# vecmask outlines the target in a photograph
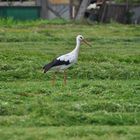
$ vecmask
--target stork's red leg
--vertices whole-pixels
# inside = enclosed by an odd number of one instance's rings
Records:
[[[64,73],[64,85],[68,84],[67,83],[67,80],[66,82],[67,78],[67,74],[65,70]]]
[[[56,77],[56,73],[54,71],[52,82],[53,87],[55,84]]]

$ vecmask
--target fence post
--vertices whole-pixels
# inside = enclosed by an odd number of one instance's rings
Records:
[[[78,11],[76,18],[76,20],[79,20],[83,18],[84,16],[84,14],[88,5],[90,1],[91,0],[82,0],[81,4]]]
[[[48,18],[49,18],[48,14],[49,16],[48,12],[48,8],[47,8],[49,4],[49,1],[47,0],[36,0],[36,4],[37,6],[41,6],[41,13],[40,14],[41,18],[45,19]]]

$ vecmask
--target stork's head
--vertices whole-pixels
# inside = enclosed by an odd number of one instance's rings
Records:
[[[81,35],[78,35],[77,38],[77,40],[81,41],[80,42],[85,38]]]
[[[78,35],[76,38],[77,42],[82,42],[91,47],[91,44],[90,44],[86,41],[82,35]]]

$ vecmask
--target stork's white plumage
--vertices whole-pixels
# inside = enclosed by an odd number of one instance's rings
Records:
[[[86,43],[87,45],[91,46],[84,38],[82,35],[78,35],[76,38],[76,46],[74,50],[69,53],[68,53],[64,55],[62,55],[54,59],[54,60],[47,64],[43,67],[44,71],[45,74],[48,70],[55,70],[56,72],[60,71],[64,71],[64,82],[66,85],[66,74],[65,70],[67,69],[77,62],[78,58],[79,51],[81,43],[82,42]]]

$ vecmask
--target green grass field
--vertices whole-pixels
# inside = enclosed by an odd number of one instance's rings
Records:
[[[67,22],[58,20],[50,21],[19,22],[15,22],[12,20],[1,20],[0,23],[0,140],[140,140],[140,26],[128,25],[122,25],[114,23],[110,24],[95,24],[91,25]],[[82,34],[92,45],[92,49],[82,44],[80,52],[78,63],[67,71],[68,75],[68,82],[66,86],[63,85],[63,74],[61,73],[57,75],[56,85],[53,87],[51,84],[51,77],[53,73],[44,74],[41,67],[55,57],[70,51],[75,47],[75,38],[78,34]]]

